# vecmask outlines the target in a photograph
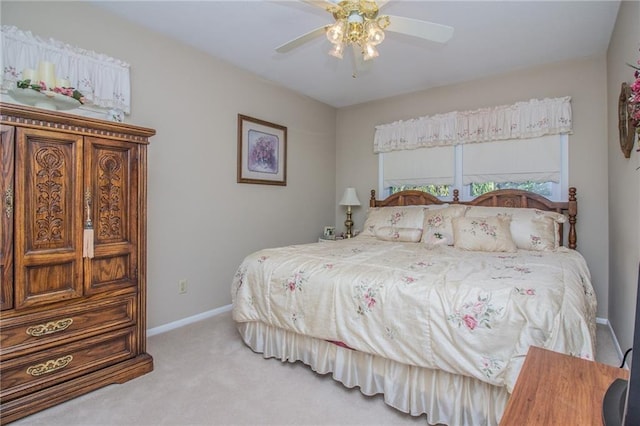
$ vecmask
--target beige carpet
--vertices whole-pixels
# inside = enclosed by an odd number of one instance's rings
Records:
[[[267,360],[254,353],[241,342],[231,318],[228,312],[148,339],[148,352],[154,356],[155,371],[121,385],[113,385],[17,421],[13,425],[81,426],[102,425],[410,425],[426,425],[425,416],[412,417],[387,406],[380,396],[366,397],[356,389],[348,389],[328,376],[320,376],[301,363],[290,364],[271,359]],[[598,361],[616,365],[619,361],[608,327],[598,326]]]

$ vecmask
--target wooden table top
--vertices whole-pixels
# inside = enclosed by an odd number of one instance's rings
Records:
[[[605,392],[616,378],[628,379],[630,371],[603,364],[567,355],[532,346],[529,350],[514,389],[500,423],[501,426],[514,425],[522,426],[577,425],[582,426],[595,425],[602,426],[602,402]]]

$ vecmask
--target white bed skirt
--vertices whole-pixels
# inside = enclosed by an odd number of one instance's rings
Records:
[[[350,388],[357,386],[364,395],[383,394],[385,403],[403,412],[416,416],[426,413],[428,424],[444,424],[452,426],[465,425],[473,426],[486,425],[497,425],[502,417],[509,395],[505,387],[497,387],[470,377],[456,375],[441,371],[406,365],[377,356],[341,347],[329,342],[290,332],[258,322],[238,323],[238,329],[245,343],[254,351],[263,354],[264,358],[274,358],[290,362],[301,361],[309,366],[316,372],[322,374],[332,373],[332,377]]]

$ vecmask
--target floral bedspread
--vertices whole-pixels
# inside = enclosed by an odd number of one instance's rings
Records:
[[[396,243],[379,241],[372,237],[360,236],[349,240],[326,242],[261,250],[246,257],[238,269],[232,284],[233,317],[236,322],[256,321],[315,338],[340,342],[353,349],[381,356],[401,363],[466,375],[512,391],[529,346],[534,345],[588,359],[594,359],[596,303],[589,272],[583,257],[576,251],[562,248],[554,252],[520,251],[513,253],[464,251],[446,246],[431,248],[419,243]]]

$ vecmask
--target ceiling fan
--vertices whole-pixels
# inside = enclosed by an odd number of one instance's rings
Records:
[[[417,37],[436,42],[444,43],[452,37],[455,28],[448,26],[406,17],[387,15],[379,15],[379,9],[386,4],[389,0],[381,0],[377,2],[373,0],[299,0],[305,3],[324,9],[333,15],[335,22],[315,29],[296,38],[276,48],[278,53],[285,53],[298,47],[324,33],[332,45],[329,55],[342,59],[345,46],[352,45],[357,59],[368,61],[380,55],[375,47],[385,39],[385,30]]]

